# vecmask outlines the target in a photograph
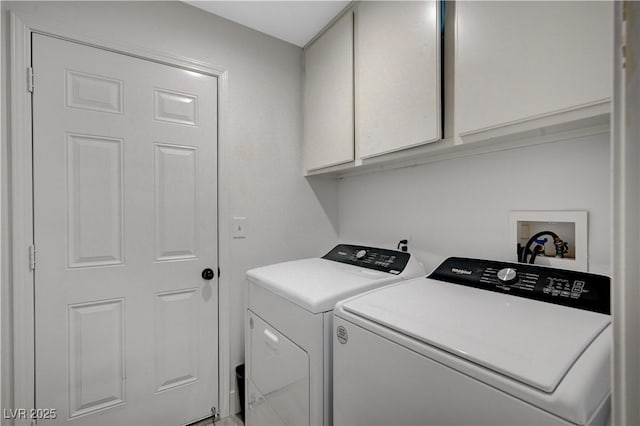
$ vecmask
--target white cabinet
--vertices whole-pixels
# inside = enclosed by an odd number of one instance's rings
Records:
[[[606,131],[609,119],[612,88],[613,26],[613,6],[611,2],[587,1],[462,1],[446,3],[446,33],[443,52],[441,3],[437,1],[360,1],[305,50],[305,169],[308,174],[343,173],[359,167],[434,161],[438,159],[547,142]],[[465,147],[466,142],[485,142]],[[446,135],[441,133],[446,122]],[[443,105],[447,111],[443,120]]]
[[[304,143],[305,149],[305,169],[311,172],[354,161],[350,166],[355,166],[365,159],[435,141],[441,138],[440,54],[440,28],[439,1],[368,1],[359,3],[305,49]]]
[[[369,1],[358,3],[356,8],[355,31],[355,135],[357,156],[363,159],[439,140],[441,135],[440,50],[440,26],[439,1]]]
[[[552,2],[524,1],[502,2],[466,1],[456,3],[455,87],[455,130],[464,142],[486,139],[491,136],[530,131],[560,124],[565,129],[583,120],[608,113],[612,87],[613,29],[613,6],[611,2]]]
[[[353,141],[354,127],[353,74],[353,12],[348,12],[337,21],[324,33],[310,45],[305,48],[304,117],[304,147],[305,169],[309,171],[349,162],[354,160],[354,145]]]

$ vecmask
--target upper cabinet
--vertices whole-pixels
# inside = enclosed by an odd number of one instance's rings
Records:
[[[351,165],[356,165],[364,159],[439,140],[441,136],[440,53],[440,28],[439,1],[400,2],[392,1],[360,2],[332,25],[305,49],[304,130],[305,165],[308,172],[354,161]]]
[[[440,28],[439,1],[418,1],[398,2],[374,1],[358,3],[355,10],[355,127],[356,152],[359,158],[367,158],[439,140],[441,136],[440,49]]]
[[[581,125],[579,121],[608,114],[612,90],[613,30],[613,8],[611,2],[549,2],[523,1],[503,2],[464,1],[456,2],[455,83],[455,130],[464,143],[560,125],[565,129]]]
[[[349,10],[305,49],[304,142],[307,174],[342,173],[355,168],[388,164],[414,164],[433,160],[606,132],[609,121],[613,79],[613,3],[604,1],[510,1],[506,2],[486,1],[361,1],[353,4]]]
[[[310,45],[305,48],[304,105],[304,154],[306,171],[310,171],[349,162],[354,160],[354,146],[353,142],[354,128],[353,73],[353,12],[348,12],[337,21],[325,32]]]

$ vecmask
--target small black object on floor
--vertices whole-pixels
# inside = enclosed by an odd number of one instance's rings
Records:
[[[245,364],[242,364],[237,366],[235,370],[236,372],[237,386],[240,404],[241,409],[239,415],[239,416],[244,423],[245,419],[245,408],[244,404],[245,396],[244,390]]]

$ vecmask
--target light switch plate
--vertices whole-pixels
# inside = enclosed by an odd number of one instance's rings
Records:
[[[233,229],[232,230],[232,234],[234,239],[242,239],[246,238],[246,217],[233,217],[232,222]]]

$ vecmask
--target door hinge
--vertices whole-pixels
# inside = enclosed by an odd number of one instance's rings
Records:
[[[35,247],[34,245],[30,245],[29,248],[29,266],[30,270],[35,270],[36,264],[36,252]]]
[[[34,89],[34,75],[33,68],[28,66],[27,71],[27,88],[28,92],[33,93]]]
[[[215,421],[219,419],[220,415],[219,410],[218,412],[217,407],[213,406],[211,407],[212,419],[214,421]]]

